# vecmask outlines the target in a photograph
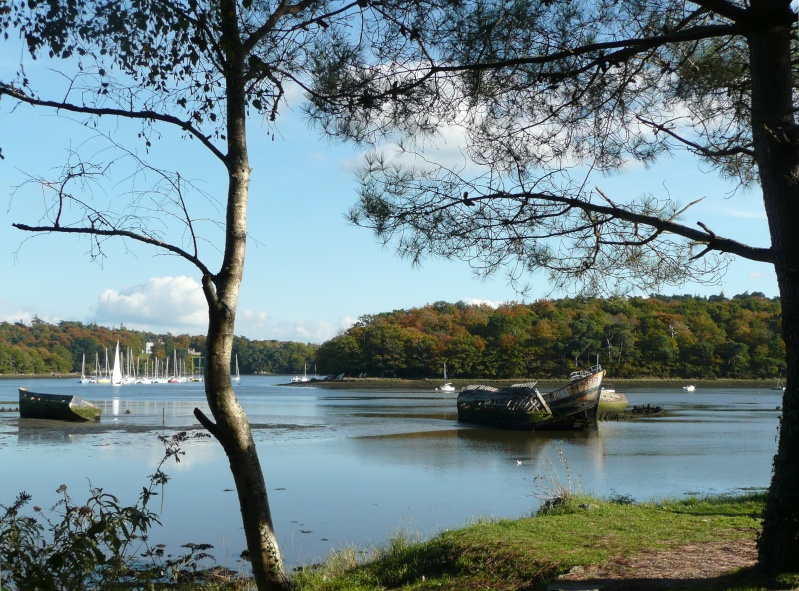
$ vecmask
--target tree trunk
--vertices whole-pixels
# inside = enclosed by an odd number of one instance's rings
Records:
[[[752,132],[775,260],[775,269],[781,294],[783,333],[786,347],[787,379],[779,430],[778,450],[774,459],[771,485],[768,494],[762,533],[758,542],[760,566],[769,574],[799,571],[799,471],[795,470],[799,456],[799,272],[799,243],[794,234],[799,224],[799,153],[793,113],[790,41],[790,21],[792,17],[788,0],[763,0],[752,4],[753,22],[779,23],[762,26],[748,35],[752,81]]]
[[[250,173],[246,135],[245,51],[242,46],[238,26],[237,3],[232,0],[222,0],[219,7],[222,26],[222,46],[225,50],[224,68],[227,98],[227,150],[226,163],[229,180],[226,213],[226,240],[221,270],[217,275],[203,277],[203,288],[209,308],[209,328],[207,338],[208,362],[206,366],[205,387],[206,395],[215,423],[209,420],[199,409],[195,409],[195,416],[220,442],[228,458],[237,492],[254,578],[259,591],[286,590],[289,586],[273,525],[265,481],[246,414],[236,399],[230,375],[235,319],[246,251],[247,211]]]
[[[254,577],[259,591],[286,590],[289,586],[273,525],[266,486],[261,466],[246,414],[236,399],[230,378],[230,365],[233,337],[233,320],[221,309],[211,313],[207,343],[208,351],[208,361],[205,382],[206,395],[216,423],[212,423],[196,408],[195,413],[200,421],[217,439],[225,450],[236,487],[245,535]]]

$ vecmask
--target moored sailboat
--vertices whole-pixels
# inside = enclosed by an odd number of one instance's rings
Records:
[[[123,382],[123,378],[121,368],[121,363],[119,345],[119,340],[116,346],[114,362],[113,368],[111,376],[111,385],[121,385]]]
[[[452,382],[447,382],[447,372],[446,361],[443,364],[443,376],[444,384],[436,389],[438,391],[449,392],[453,392],[457,389],[450,383]]]
[[[86,377],[85,370],[85,352],[83,355],[82,361],[81,372],[81,376],[79,380],[79,383],[89,383],[89,379]]]
[[[107,346],[105,349],[105,366],[104,371],[99,372],[100,375],[98,376],[97,383],[110,383],[111,381]]]
[[[241,381],[240,380],[240,376],[238,360],[238,356],[236,353],[235,358],[235,375],[231,377],[232,381],[237,382]]]
[[[307,376],[307,361],[304,365],[304,371],[303,376],[293,376],[291,381],[294,383],[303,382],[307,382],[310,380]]]

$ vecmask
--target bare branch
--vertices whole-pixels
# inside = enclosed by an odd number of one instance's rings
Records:
[[[52,225],[48,226],[32,226],[20,223],[13,223],[12,226],[23,231],[39,233],[54,233],[79,234],[95,236],[120,237],[127,238],[172,252],[195,265],[203,274],[211,275],[210,271],[201,260],[194,255],[170,243],[131,231],[118,229],[105,229],[89,227],[65,227]]]
[[[64,102],[44,100],[31,96],[6,83],[0,82],[0,96],[5,95],[27,104],[89,115],[104,116],[114,116],[129,119],[151,121],[158,121],[179,127],[200,141],[223,163],[227,162],[226,156],[211,142],[209,137],[203,134],[189,120],[182,120],[174,116],[149,110],[135,111],[129,111],[121,109],[103,108],[92,107]]]

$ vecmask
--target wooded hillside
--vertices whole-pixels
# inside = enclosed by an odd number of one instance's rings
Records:
[[[320,346],[317,357],[319,372],[392,377],[440,377],[446,361],[449,378],[561,378],[576,368],[596,363],[597,356],[613,377],[775,378],[785,373],[785,354],[780,321],[781,307],[779,298],[769,299],[755,292],[733,297],[655,296],[648,298],[575,299],[541,300],[531,304],[508,304],[495,309],[487,306],[439,302],[427,306],[362,317],[354,327]]]
[[[206,357],[205,336],[197,336],[148,333],[121,328],[111,329],[93,324],[83,324],[79,322],[60,322],[56,326],[35,317],[29,326],[22,323],[0,323],[0,374],[42,374],[80,372],[83,355],[86,355],[86,374],[96,374],[95,360],[98,356],[103,367],[107,348],[111,357],[118,340],[122,351],[131,350],[134,360],[138,358],[142,368],[146,359],[150,360],[150,368],[154,359],[159,359],[162,368],[166,359],[173,360],[176,350],[178,360],[190,367],[188,351],[192,349],[202,357]],[[312,364],[318,345],[271,340],[255,341],[237,336],[234,340],[234,353],[238,355],[240,371],[245,374],[262,373],[302,373],[305,362]],[[144,352],[148,342],[153,343],[152,353],[148,356]]]
[[[599,359],[613,377],[752,378],[775,378],[785,373],[785,352],[780,329],[781,300],[754,293],[732,297],[656,296],[645,298],[577,299],[542,300],[529,304],[507,304],[495,309],[484,305],[438,302],[427,306],[361,317],[355,326],[321,345],[235,337],[234,346],[241,373],[301,374],[306,363],[309,373],[421,378],[441,376],[444,362],[451,378],[560,378]],[[29,324],[0,322],[0,374],[42,374],[79,372],[84,352],[87,360],[87,373],[93,373],[96,353],[103,365],[106,347],[112,353],[117,341],[141,360],[157,358],[186,360],[189,348],[205,356],[205,336],[163,335],[70,322],[53,325],[36,318]],[[155,344],[152,355],[143,355],[147,341]]]

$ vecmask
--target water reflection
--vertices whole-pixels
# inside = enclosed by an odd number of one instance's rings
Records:
[[[535,433],[478,428],[457,423],[454,396],[428,392],[328,391],[318,387],[288,388],[275,385],[282,379],[244,377],[235,390],[249,416],[268,484],[276,528],[289,565],[320,559],[333,547],[381,542],[402,526],[428,535],[442,528],[458,526],[479,515],[517,516],[534,510],[541,481],[572,478],[586,490],[605,496],[612,491],[642,500],[697,492],[725,492],[767,486],[775,448],[781,392],[725,389],[694,392],[643,390],[626,392],[632,404],[657,404],[668,410],[665,417],[601,424],[597,432]],[[50,380],[0,380],[0,400],[15,400],[19,385],[37,390],[77,394],[103,407],[101,423],[83,424],[20,420],[17,413],[0,413],[0,460],[8,477],[0,479],[0,504],[8,504],[22,489],[32,494],[37,503],[47,507],[57,486],[65,482],[78,499],[88,480],[131,503],[164,452],[157,436],[201,429],[192,412],[196,406],[208,413],[202,384],[155,385],[115,388]],[[226,458],[217,442],[205,440],[187,442],[180,463],[166,466],[171,479],[163,495],[163,528],[152,536],[169,544],[204,541],[216,545],[215,555],[226,564],[235,564],[244,545],[239,512]]]
[[[21,444],[61,445],[62,444],[76,442],[86,437],[87,431],[72,423],[65,421],[52,421],[32,419],[19,419],[18,432],[17,440]]]
[[[509,461],[538,463],[543,451],[555,446],[584,448],[574,453],[587,453],[595,458],[602,456],[602,438],[598,431],[566,433],[548,432],[535,433],[529,432],[467,427],[445,430],[361,436],[352,439],[352,452],[365,458],[376,457],[394,464],[412,464],[428,469],[448,468],[491,461],[498,458],[503,462]]]

